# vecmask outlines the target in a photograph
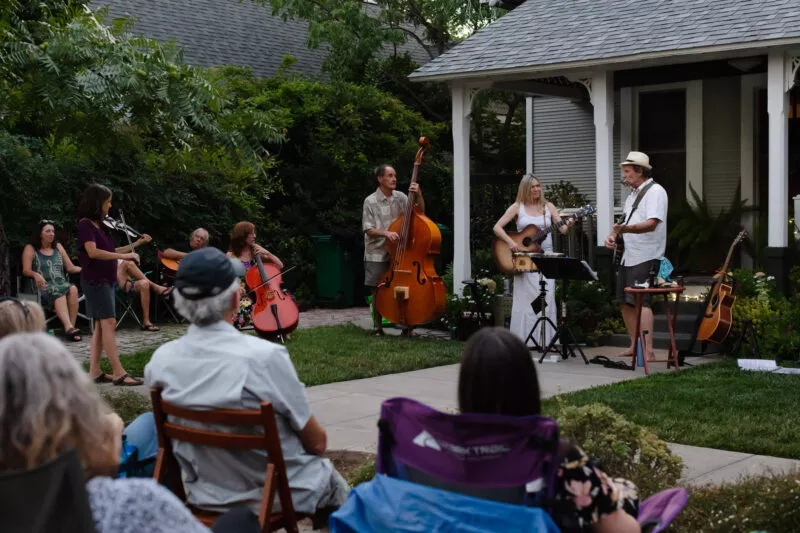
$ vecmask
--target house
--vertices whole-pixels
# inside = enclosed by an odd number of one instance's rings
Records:
[[[570,180],[588,193],[597,206],[597,270],[607,272],[610,262],[602,241],[610,231],[621,194],[617,164],[631,149],[650,153],[656,176],[668,191],[671,204],[691,200],[690,186],[717,210],[729,204],[738,186],[744,198],[768,214],[768,235],[765,253],[768,270],[784,289],[791,264],[789,241],[790,197],[800,192],[800,2],[780,0],[529,0],[509,3],[515,9],[410,75],[411,80],[448,82],[451,86],[453,107],[455,279],[470,279],[469,148],[471,101],[479,91],[490,88],[519,91],[527,95],[528,137],[528,169],[546,178]]]
[[[284,20],[279,16],[273,15],[270,7],[251,0],[146,0],[91,0],[92,9],[108,8],[108,20],[129,15],[134,21],[134,33],[165,42],[175,39],[183,49],[185,61],[189,64],[204,67],[235,65],[251,68],[256,77],[269,77],[275,74],[285,56],[290,55],[298,59],[287,72],[317,77],[328,52],[326,47],[308,49],[308,22],[304,20]],[[408,52],[418,64],[423,64],[432,58],[428,50],[412,40],[398,48],[399,53]],[[368,13],[376,12],[377,6],[364,1],[364,10]]]

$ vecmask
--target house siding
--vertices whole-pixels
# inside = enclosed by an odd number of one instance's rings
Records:
[[[704,80],[703,91],[703,186],[704,196],[712,212],[717,213],[731,204],[740,181],[740,131],[741,127],[740,116],[740,93],[741,85],[739,76]]]
[[[593,204],[596,198],[595,179],[595,136],[593,120],[593,109],[590,103],[577,103],[563,98],[535,98],[533,108],[533,153],[534,173],[541,177],[544,186],[564,180],[573,183]]]

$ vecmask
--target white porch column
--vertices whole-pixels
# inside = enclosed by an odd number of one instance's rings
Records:
[[[452,86],[452,115],[454,182],[454,227],[453,288],[455,294],[462,295],[463,281],[471,278],[470,235],[470,152],[469,148],[470,132],[471,90],[462,86]]]
[[[614,93],[613,88],[613,72],[602,72],[593,76],[590,81],[590,93],[594,111],[596,163],[597,230],[596,234],[597,246],[603,246],[606,237],[611,231],[613,226],[615,177],[613,162]]]
[[[533,97],[529,96],[526,99],[526,173],[531,174],[533,173]]]
[[[768,57],[767,86],[767,105],[769,117],[768,188],[768,248],[783,248],[788,246],[788,116],[789,98],[788,91],[791,87],[786,66],[784,52],[771,52]]]

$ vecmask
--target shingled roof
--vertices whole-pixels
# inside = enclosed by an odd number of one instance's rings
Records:
[[[289,72],[317,75],[328,53],[327,48],[308,49],[308,23],[304,20],[284,20],[280,17],[271,15],[271,8],[252,1],[220,0],[93,0],[91,5],[95,10],[107,5],[110,19],[130,15],[134,20],[134,33],[165,42],[174,38],[183,49],[186,62],[196,66],[209,67],[229,64],[250,67],[256,77],[268,77],[275,74],[284,56],[291,55],[298,59]],[[400,53],[408,51],[419,65],[431,60],[426,51],[414,41],[398,47]],[[364,6],[369,11],[372,6]]]
[[[411,74],[412,79],[453,79],[526,68],[543,71],[675,54],[765,46],[800,43],[800,2],[796,0],[528,0],[442,55]]]

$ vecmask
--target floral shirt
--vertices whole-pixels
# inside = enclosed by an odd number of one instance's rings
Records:
[[[584,451],[575,445],[567,451],[559,470],[555,497],[556,501],[552,516],[562,533],[590,532],[601,516],[609,514],[621,509],[635,517],[638,515],[639,497],[637,487],[629,481],[619,478],[610,478],[591,461]]]

